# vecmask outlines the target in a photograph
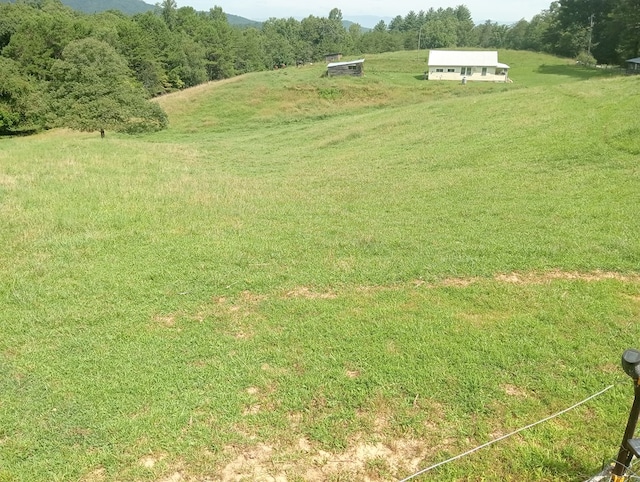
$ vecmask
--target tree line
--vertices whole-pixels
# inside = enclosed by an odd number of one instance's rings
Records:
[[[371,31],[354,24],[345,29],[341,11],[334,7],[326,17],[310,16],[301,20],[270,18],[258,28],[231,26],[220,6],[203,13],[189,7],[178,8],[175,0],[162,0],[156,10],[129,16],[117,11],[87,14],[67,8],[58,0],[17,0],[12,3],[0,3],[0,134],[62,126],[91,131],[114,129],[130,132],[161,129],[167,125],[166,115],[150,98],[210,81],[245,73],[322,60],[327,53],[351,55],[431,48],[479,48],[531,50],[578,58],[590,63],[621,64],[625,58],[638,57],[640,45],[640,0],[562,0],[555,2],[530,20],[523,19],[511,26],[489,21],[476,25],[467,6],[432,9],[395,16],[388,24],[381,20]]]

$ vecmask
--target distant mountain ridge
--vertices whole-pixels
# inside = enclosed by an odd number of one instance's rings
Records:
[[[381,20],[384,21],[387,26],[392,19],[392,17],[381,17],[370,15],[357,15],[353,16],[346,16],[344,20],[359,24],[362,27],[366,29],[373,29]]]
[[[261,28],[262,22],[252,20],[242,17],[230,14],[225,12],[225,14],[230,25],[249,27]]]
[[[150,11],[156,10],[158,6],[147,3],[142,0],[61,0],[61,3],[75,10],[90,14],[103,12],[109,10],[116,10],[128,15],[133,15]],[[364,31],[371,30],[381,19],[387,24],[391,21],[392,17],[379,17],[367,15],[355,16],[343,20],[343,25],[347,30],[352,23],[358,23]],[[231,14],[225,12],[228,20],[229,24],[237,26],[261,28],[263,22],[253,20],[243,17]],[[15,0],[0,0],[0,3],[15,3]]]
[[[117,10],[129,15],[155,10],[157,6],[148,4],[141,0],[61,0],[63,4],[79,11],[91,14],[101,12],[108,10]]]
[[[97,13],[109,10],[115,10],[123,12],[124,14],[131,15],[155,10],[159,7],[147,3],[142,0],[60,0],[63,4],[75,10],[90,14]],[[262,23],[227,13],[226,15],[228,20],[231,25],[260,27]]]

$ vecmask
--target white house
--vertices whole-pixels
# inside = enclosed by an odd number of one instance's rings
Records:
[[[509,66],[498,62],[498,55],[497,51],[470,51],[430,50],[428,61],[428,80],[435,80],[474,81],[508,82],[508,72]]]

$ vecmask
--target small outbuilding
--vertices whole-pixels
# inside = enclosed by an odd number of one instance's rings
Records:
[[[428,62],[428,80],[450,80],[462,82],[471,81],[509,82],[508,74],[509,66],[505,64],[498,62],[498,51],[474,51],[430,50]]]
[[[636,58],[626,60],[626,66],[627,64],[626,72],[629,74],[640,74],[640,57]]]
[[[325,61],[327,62],[331,62],[340,61],[342,58],[343,54],[341,53],[331,53],[325,55]]]
[[[355,76],[364,76],[364,59],[360,59],[358,60],[341,62],[329,63],[327,66],[327,76],[331,77],[336,76],[346,75]]]

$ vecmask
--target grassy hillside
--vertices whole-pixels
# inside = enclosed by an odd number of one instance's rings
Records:
[[[638,78],[585,69],[551,56],[501,51],[500,60],[512,66],[512,84],[466,84],[422,81],[426,51],[367,56],[364,78],[322,78],[324,64],[252,74],[160,98],[172,124],[168,131],[140,137],[52,132],[0,143],[0,481],[51,480],[113,481],[118,480],[396,480],[563,409],[613,383],[615,388],[579,409],[428,474],[421,480],[583,480],[617,451],[632,396],[631,383],[618,366],[623,349],[640,345],[640,216]]]

